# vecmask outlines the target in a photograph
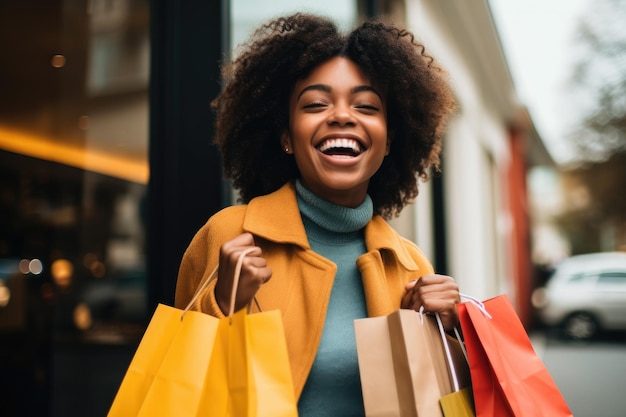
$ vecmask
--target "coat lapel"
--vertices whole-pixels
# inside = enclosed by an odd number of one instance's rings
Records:
[[[305,250],[310,248],[295,195],[295,187],[292,183],[288,183],[275,192],[265,196],[258,197],[250,201],[244,218],[243,229],[255,235],[276,243],[285,244],[293,244],[298,246]]]

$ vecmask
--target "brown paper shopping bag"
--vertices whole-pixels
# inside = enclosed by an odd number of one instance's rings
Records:
[[[401,309],[387,316],[355,320],[355,333],[365,412],[367,417],[402,417],[406,416],[437,417],[443,416],[439,400],[454,391],[448,368],[440,332],[434,317],[409,310]]]

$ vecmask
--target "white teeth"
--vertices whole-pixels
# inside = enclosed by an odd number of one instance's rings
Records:
[[[336,148],[345,149],[349,149],[353,151],[353,152],[357,154],[361,152],[361,148],[357,140],[352,139],[342,138],[337,138],[335,139],[330,139],[324,142],[319,148],[320,152],[325,152],[331,149],[338,149]]]

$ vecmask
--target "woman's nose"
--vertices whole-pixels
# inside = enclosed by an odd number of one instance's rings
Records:
[[[333,108],[329,115],[328,123],[332,125],[338,125],[342,126],[347,125],[355,125],[355,119],[348,104],[336,103]]]

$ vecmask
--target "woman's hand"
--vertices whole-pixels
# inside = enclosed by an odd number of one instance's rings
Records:
[[[458,323],[458,316],[456,308],[456,304],[460,302],[460,296],[458,287],[453,278],[445,275],[434,274],[432,275],[427,275],[406,284],[405,288],[406,292],[402,299],[401,307],[418,311],[423,307],[425,312],[432,313],[438,312],[440,316],[445,329],[450,330]]]
[[[220,250],[218,277],[215,289],[215,297],[220,308],[225,315],[229,314],[231,295],[236,265],[240,254],[247,249],[252,248],[252,251],[247,254],[243,261],[240,277],[235,300],[235,306],[234,311],[237,311],[250,303],[261,286],[271,278],[272,272],[267,266],[266,260],[262,256],[261,248],[255,245],[253,237],[250,233],[244,233],[223,244]]]

